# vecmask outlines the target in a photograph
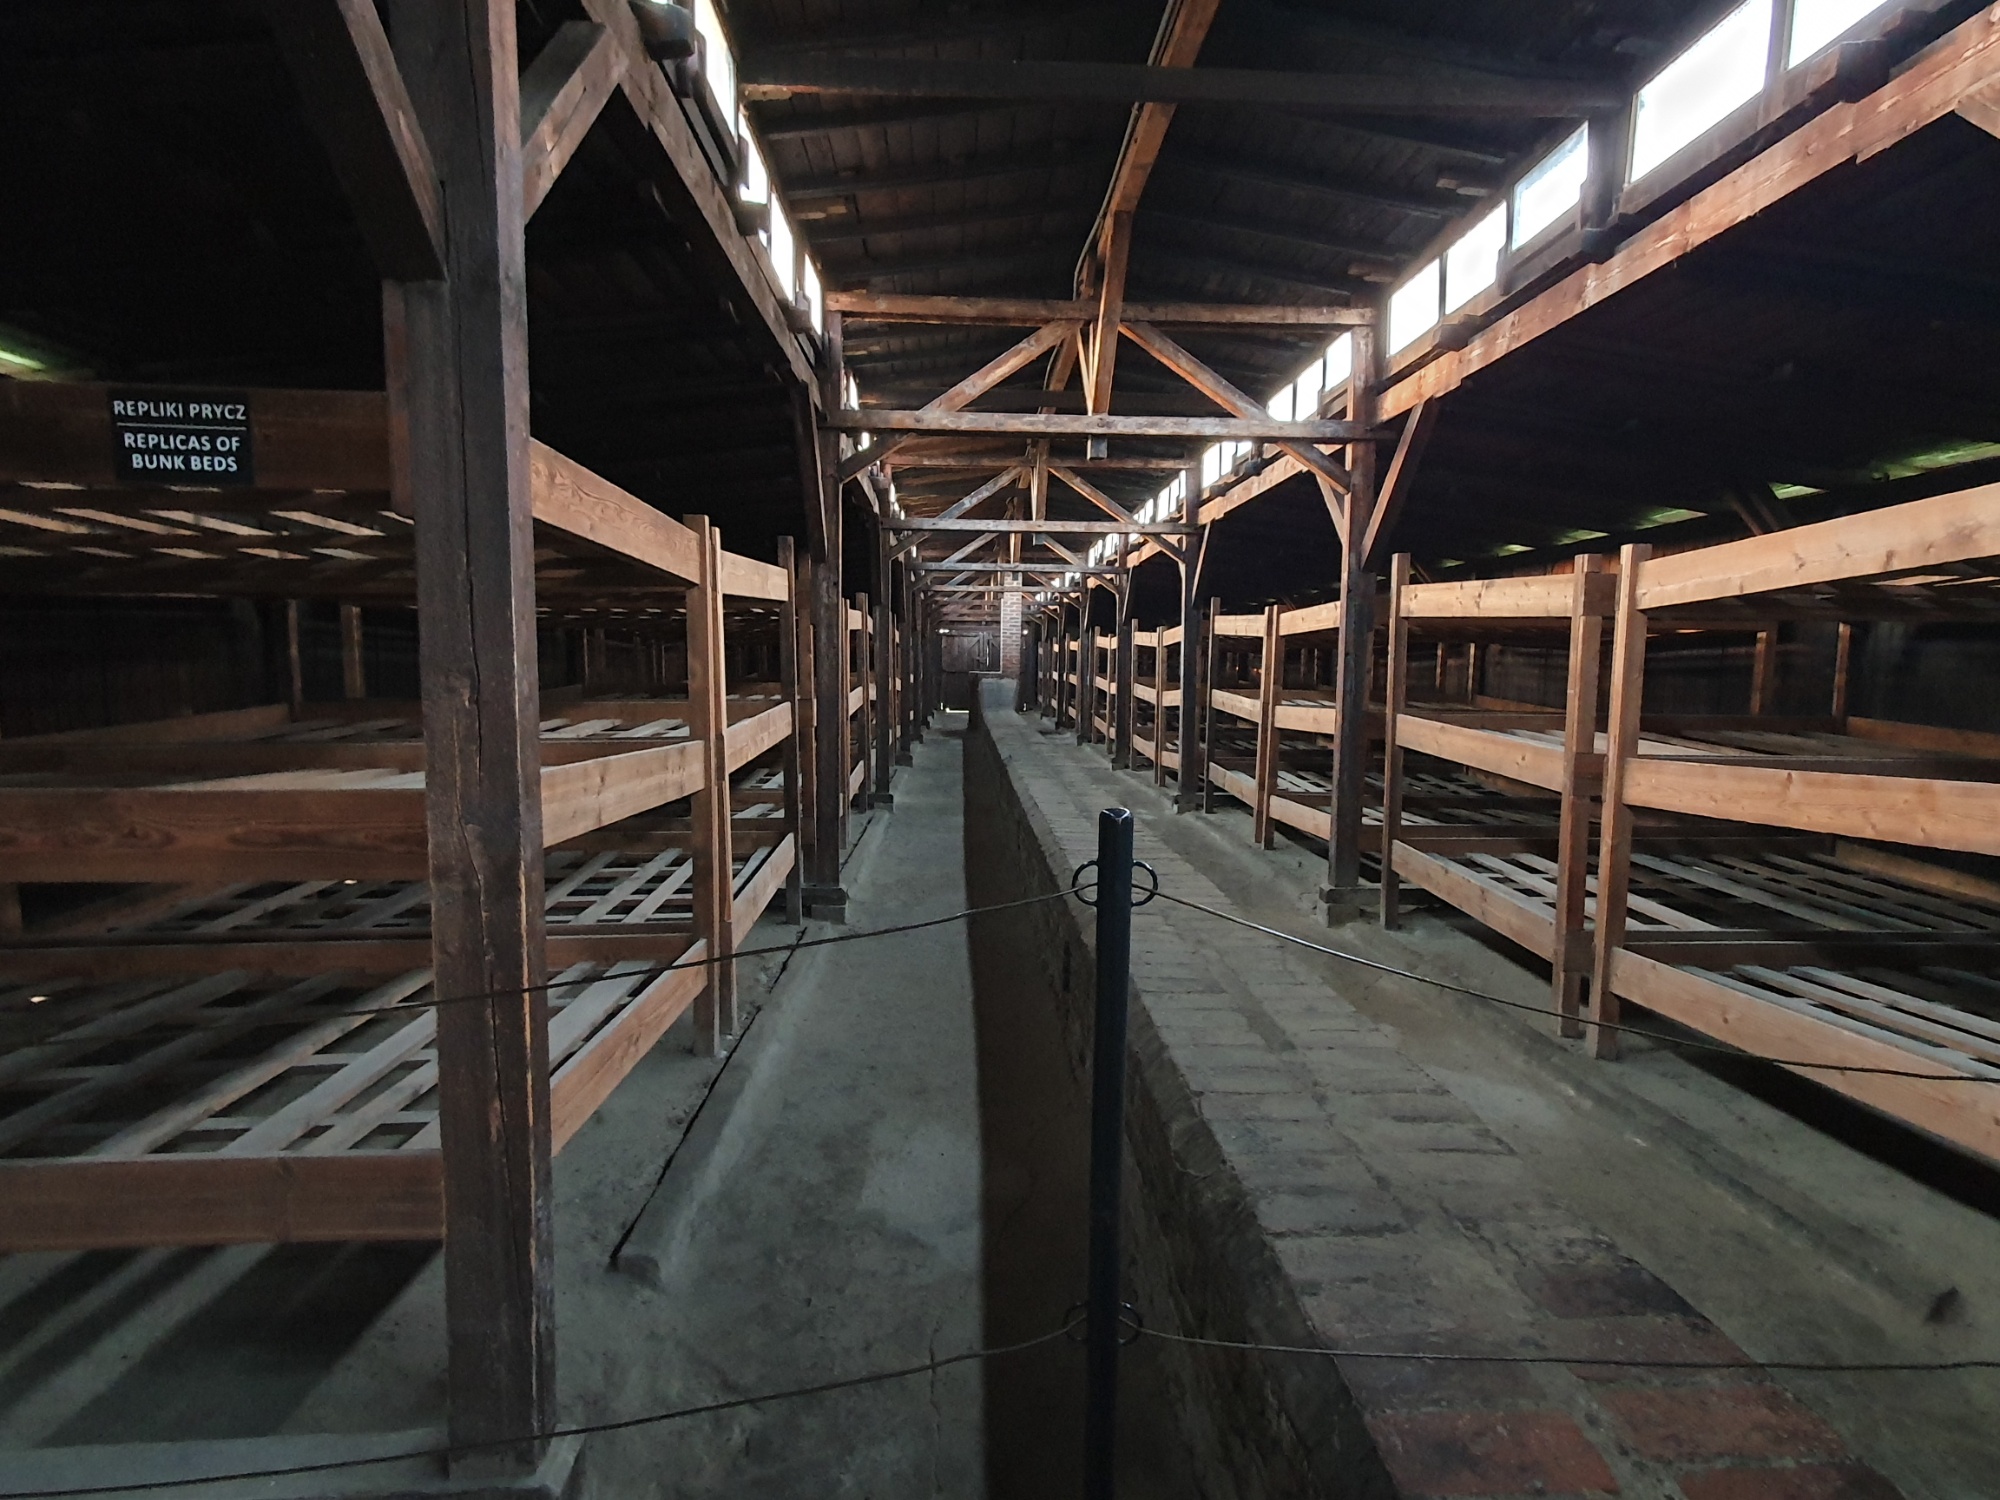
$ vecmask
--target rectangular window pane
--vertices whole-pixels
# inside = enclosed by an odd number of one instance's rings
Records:
[[[1748,0],[1683,52],[1638,93],[1635,109],[1630,179],[1635,182],[1763,90],[1766,77],[1772,20],[1772,0]]]
[[[743,180],[739,188],[739,196],[745,203],[758,204],[768,201],[770,197],[769,175],[760,151],[748,126],[747,120],[740,110],[738,131],[743,159]]]
[[[1440,313],[1441,262],[1433,260],[1419,269],[1410,280],[1391,295],[1388,314],[1388,345],[1391,353],[1399,352],[1438,324]]]
[[[813,327],[823,333],[825,328],[823,286],[816,264],[809,255],[801,255],[799,301],[809,314]]]
[[[1786,66],[1794,66],[1808,59],[1849,31],[1863,19],[1884,7],[1888,0],[1795,0]]]
[[[1579,203],[1588,173],[1589,160],[1587,127],[1580,127],[1520,181],[1513,193],[1512,247],[1519,249],[1570,212]]]
[[[722,27],[715,0],[696,0],[695,9],[696,30],[703,43],[703,73],[717,102],[722,107],[724,120],[734,117],[737,107],[735,78],[732,55]]]
[[[1272,418],[1282,421],[1290,421],[1294,419],[1295,390],[1291,385],[1287,385],[1274,396],[1267,405],[1267,410]]]
[[[1310,419],[1317,411],[1323,389],[1324,359],[1317,361],[1298,377],[1294,385],[1294,414],[1297,419],[1304,420]]]
[[[767,245],[776,282],[780,291],[788,300],[794,295],[796,270],[796,249],[792,230],[781,204],[774,199],[770,205],[770,227]]]
[[[1497,282],[1500,255],[1506,244],[1506,209],[1503,205],[1494,209],[1470,228],[1445,255],[1444,304],[1446,313],[1457,311]]]
[[[1329,345],[1324,356],[1321,390],[1325,392],[1333,391],[1347,381],[1352,369],[1353,350],[1352,335],[1343,334]]]
[[[1203,451],[1201,462],[1201,480],[1204,487],[1214,484],[1219,479],[1221,472],[1221,450],[1219,445],[1212,445]]]

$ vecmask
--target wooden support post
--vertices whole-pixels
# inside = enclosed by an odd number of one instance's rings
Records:
[[[1849,712],[1849,691],[1854,625],[1843,620],[1838,626],[1830,709],[1831,715],[1844,724]]]
[[[1565,716],[1552,965],[1552,995],[1563,1037],[1581,1037],[1580,1017],[1583,985],[1589,963],[1584,932],[1590,831],[1602,782],[1596,747],[1603,623],[1590,598],[1592,578],[1602,571],[1603,559],[1595,554],[1575,557]]]
[[[1114,689],[1110,717],[1109,753],[1114,767],[1129,770],[1132,764],[1133,738],[1136,699],[1134,629],[1130,618],[1120,621],[1115,639],[1113,670]]]
[[[288,699],[294,719],[300,715],[305,700],[301,640],[301,602],[296,599],[285,600],[284,616],[288,675]]]
[[[895,689],[893,619],[886,597],[881,597],[872,614],[873,656],[871,674],[874,685],[874,700],[871,704],[873,739],[873,806],[893,807],[891,784],[895,759],[894,740]]]
[[[439,996],[490,996],[436,1010],[437,1089],[443,1160],[450,1442],[477,1446],[451,1466],[472,1475],[517,1472],[538,1462],[555,1419],[553,1259],[537,647],[529,464],[526,301],[513,0],[394,0],[389,11],[397,58],[441,178],[444,279],[385,283],[384,314],[395,500],[414,518],[434,980]]]
[[[812,565],[812,639],[813,664],[815,799],[810,809],[814,824],[814,867],[808,871],[806,901],[811,914],[844,921],[845,895],[840,882],[846,818],[849,720],[847,659],[849,651],[845,600],[841,591],[840,560],[837,548],[828,557],[814,557]]]
[[[339,607],[343,694],[347,700],[361,700],[367,697],[363,648],[363,628],[360,606],[343,602]]]
[[[1222,613],[1222,601],[1215,597],[1210,603],[1203,629],[1204,653],[1198,708],[1200,718],[1199,741],[1199,779],[1200,811],[1211,814],[1215,808],[1214,781],[1212,766],[1215,726],[1214,696],[1219,665],[1220,636],[1215,624]]]
[[[859,690],[859,725],[854,737],[850,774],[857,765],[860,769],[860,791],[854,794],[851,809],[868,810],[873,804],[873,725],[875,704],[872,614],[869,595],[865,592],[855,595],[855,612],[859,622],[851,638],[854,684]]]
[[[785,891],[785,922],[799,926],[804,920],[803,890],[804,868],[803,771],[807,758],[801,751],[809,739],[803,721],[810,695],[800,691],[805,669],[801,659],[801,600],[804,595],[792,537],[778,539],[778,563],[787,576],[787,594],[780,618],[778,646],[780,693],[791,709],[792,726],[782,750],[785,824],[794,842],[794,856]]]
[[[694,846],[693,898],[696,936],[706,943],[711,960],[726,960],[733,951],[733,857],[730,788],[726,741],[728,718],[720,536],[705,516],[686,516],[682,521],[697,534],[701,555],[699,585],[687,591],[689,729],[704,750],[704,782],[692,799]],[[693,1005],[693,1049],[698,1056],[719,1056],[723,1039],[737,1030],[735,964],[732,960],[714,963],[707,971],[708,982]]]
[[[1614,626],[1606,756],[1604,766],[1594,964],[1590,994],[1593,1021],[1617,1025],[1621,1006],[1610,981],[1613,959],[1625,937],[1633,832],[1633,812],[1624,799],[1625,776],[1638,745],[1646,638],[1646,618],[1638,608],[1639,574],[1652,550],[1644,544],[1628,544],[1622,549]],[[1592,1026],[1593,1053],[1602,1059],[1618,1056],[1619,1034],[1601,1025]]]
[[[1078,666],[1075,704],[1076,734],[1078,745],[1088,745],[1093,740],[1095,711],[1095,636],[1090,623],[1090,592],[1086,586],[1079,605],[1078,648]]]
[[[1269,805],[1275,789],[1279,762],[1279,733],[1275,721],[1276,707],[1283,688],[1284,656],[1280,606],[1273,604],[1266,608],[1263,633],[1254,779],[1253,838],[1260,849],[1272,847],[1272,824]]]
[[[1351,487],[1340,500],[1345,516],[1341,562],[1341,609],[1328,862],[1327,918],[1330,924],[1349,917],[1359,893],[1364,794],[1368,759],[1367,704],[1373,653],[1373,620],[1376,579],[1367,569],[1365,547],[1375,495],[1375,454],[1372,444],[1350,444],[1346,454]],[[1374,328],[1353,330],[1353,365],[1349,384],[1348,419],[1365,423],[1373,421],[1379,372]]]
[[[1379,921],[1383,928],[1393,930],[1399,925],[1399,880],[1394,867],[1394,849],[1400,830],[1404,773],[1404,752],[1400,743],[1400,716],[1407,701],[1409,669],[1409,626],[1404,614],[1404,592],[1410,584],[1411,560],[1409,553],[1399,553],[1392,558],[1388,597],[1387,634],[1387,681],[1385,686],[1383,798],[1380,847],[1381,872]]]
[[[814,623],[815,579],[817,568],[808,552],[795,555],[793,591],[798,603],[794,623],[799,680],[795,737],[799,752],[800,839],[799,856],[807,908],[811,905],[809,890],[818,868],[816,847],[820,796],[817,785],[822,701],[816,689],[818,667]]]
[[[1475,704],[1479,695],[1481,658],[1480,643],[1474,641],[1466,645],[1466,687],[1465,700],[1468,705]]]
[[[1776,654],[1778,641],[1778,629],[1776,625],[1768,625],[1759,631],[1756,640],[1749,711],[1753,715],[1763,715],[1769,712],[1775,689]]]
[[[1153,666],[1153,701],[1152,778],[1155,788],[1163,787],[1167,781],[1164,760],[1166,740],[1169,647],[1166,643],[1166,628],[1161,626],[1154,631]]]

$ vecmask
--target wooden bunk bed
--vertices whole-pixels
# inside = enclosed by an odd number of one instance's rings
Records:
[[[405,701],[270,707],[0,742],[0,858],[15,883],[104,883],[108,897],[0,942],[0,1196],[21,1209],[0,1232],[0,1250],[440,1237],[445,1221],[431,1041],[444,997],[432,996],[422,708]],[[619,621],[659,646],[672,628],[685,638],[686,686],[676,697],[547,695],[539,721],[551,1131],[559,1148],[677,1018],[692,1011],[696,1048],[712,1052],[735,1025],[734,949],[781,894],[799,915],[798,613],[793,569],[727,553],[706,520],[675,521],[551,450],[533,449],[537,602],[547,623]],[[16,592],[408,600],[414,587],[414,538],[388,492],[386,412],[379,394],[251,392],[256,483],[231,489],[122,484],[112,472],[104,387],[0,387],[0,579]],[[751,659],[779,665],[779,682],[754,680]]]
[[[2000,737],[1834,715],[1640,715],[1646,631],[1752,630],[1759,638],[1752,708],[1767,705],[1774,619],[2000,618],[1992,555],[2000,549],[2000,490],[1987,488],[1659,559],[1629,548],[1614,573],[1585,557],[1569,575],[1413,586],[1399,558],[1389,605],[1388,739],[1383,802],[1384,922],[1395,923],[1397,881],[1411,880],[1547,961],[1563,1034],[1584,1034],[1584,978],[1591,976],[1589,1018],[1618,1024],[1621,997],[1761,1056],[1939,1075],[1912,1079],[1802,1067],[1803,1074],[1985,1156],[2000,1158],[2000,1102],[1949,1078],[1999,1077],[2000,886],[1880,844],[2000,854]],[[1566,706],[1422,702],[1411,693],[1413,632],[1446,639],[1568,631]],[[1423,755],[1424,776],[1477,777],[1504,808],[1504,826],[1463,827],[1460,811],[1411,806],[1409,754]],[[1618,1032],[1590,1026],[1596,1052],[1615,1056]],[[1607,674],[1600,649],[1606,620],[1618,625]],[[1599,731],[1602,676],[1609,675],[1609,733]]]

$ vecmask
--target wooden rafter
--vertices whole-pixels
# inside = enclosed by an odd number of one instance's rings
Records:
[[[435,280],[443,275],[444,241],[442,196],[431,152],[373,0],[290,0],[268,8],[275,36],[307,114],[327,151],[381,275],[396,280]]]
[[[587,21],[564,22],[521,77],[521,129],[523,172],[523,216],[531,219],[622,78],[630,60],[606,27]]]

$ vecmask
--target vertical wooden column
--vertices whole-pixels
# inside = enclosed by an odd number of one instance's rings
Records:
[[[395,52],[442,184],[445,280],[385,283],[384,304],[393,483],[398,508],[414,517],[435,991],[442,996],[489,996],[436,1010],[436,1046],[443,1163],[450,1442],[460,1445],[510,1443],[470,1453],[452,1467],[483,1474],[536,1463],[555,1418],[550,1142],[543,877],[518,80],[512,0],[394,0],[390,8]]]
[[[689,731],[704,748],[704,785],[692,798],[694,849],[693,895],[696,935],[707,943],[711,960],[727,959],[733,951],[733,885],[732,808],[726,745],[728,718],[720,536],[705,516],[686,516],[683,522],[696,532],[701,550],[701,579],[688,593]],[[693,1007],[693,1051],[702,1056],[718,1056],[723,1039],[737,1030],[734,960],[710,965],[707,984]]]
[[[1136,714],[1135,671],[1135,632],[1130,618],[1120,621],[1115,639],[1113,666],[1113,698],[1110,717],[1109,754],[1114,766],[1120,769],[1130,769],[1132,762],[1134,723]]]
[[[873,654],[872,675],[875,687],[872,724],[874,735],[874,804],[886,807],[894,805],[891,785],[895,761],[894,728],[898,702],[896,690],[894,620],[888,599],[885,561],[883,587],[873,611]]]
[[[358,605],[343,603],[339,607],[343,693],[347,700],[361,700],[367,697],[363,643],[363,629],[361,611]]]
[[[821,700],[815,688],[817,673],[813,612],[816,566],[808,553],[797,553],[794,559],[794,575],[791,586],[798,605],[793,619],[799,688],[796,702],[795,739],[799,754],[799,852],[803,883],[809,887],[815,878],[819,796],[817,785]],[[811,895],[804,895],[809,908]]]
[[[1180,624],[1182,637],[1178,679],[1180,702],[1176,717],[1179,763],[1176,780],[1176,812],[1193,811],[1204,789],[1205,771],[1201,711],[1205,690],[1202,681],[1205,658],[1201,612],[1197,596],[1199,537],[1182,537]],[[1199,495],[1198,486],[1190,485],[1190,494]]]
[[[1328,871],[1327,915],[1330,922],[1345,919],[1359,890],[1364,792],[1368,758],[1367,705],[1372,658],[1376,578],[1368,571],[1363,540],[1367,533],[1375,499],[1375,449],[1364,442],[1346,449],[1351,488],[1342,501],[1346,542],[1341,557],[1341,627],[1339,632]],[[1353,362],[1347,406],[1349,420],[1370,424],[1374,416],[1379,369],[1374,328],[1353,329]]]
[[[1399,836],[1404,777],[1404,752],[1400,744],[1400,716],[1407,701],[1409,672],[1409,628],[1404,612],[1404,593],[1411,580],[1411,556],[1403,552],[1392,559],[1387,606],[1387,681],[1385,686],[1383,799],[1381,833],[1380,925],[1387,930],[1399,926],[1399,880],[1394,865],[1395,842]]]
[[[1164,755],[1166,748],[1167,702],[1169,675],[1167,668],[1170,649],[1166,642],[1168,627],[1160,627],[1154,631],[1153,678],[1154,710],[1152,752],[1152,779],[1155,787],[1163,787],[1166,782]]]
[[[1090,623],[1090,594],[1087,586],[1079,604],[1076,698],[1075,702],[1076,734],[1078,745],[1088,745],[1093,738],[1095,710],[1095,636]]]
[[[1652,550],[1644,544],[1629,544],[1622,549],[1615,611],[1599,860],[1594,964],[1590,991],[1593,1021],[1615,1024],[1620,1020],[1620,1005],[1611,983],[1615,955],[1625,937],[1634,817],[1623,796],[1625,778],[1639,741],[1647,621],[1638,607],[1639,576]],[[1593,1054],[1603,1059],[1618,1056],[1619,1034],[1599,1025],[1592,1027]]]
[[[1839,727],[1844,730],[1849,711],[1849,691],[1854,625],[1843,620],[1838,626],[1830,707],[1831,716],[1842,722]]]
[[[300,715],[304,701],[303,669],[300,624],[301,602],[296,599],[285,600],[284,610],[289,702],[294,719]]]
[[[1602,580],[1602,557],[1582,554],[1575,559],[1564,730],[1557,883],[1553,916],[1552,994],[1562,1036],[1579,1038],[1582,988],[1590,963],[1585,924],[1590,831],[1602,782],[1601,764],[1596,749],[1603,606],[1594,592]]]
[[[855,764],[861,768],[860,789],[853,804],[864,811],[874,805],[874,726],[877,704],[874,664],[874,617],[868,593],[858,593],[854,606],[859,620],[853,638],[855,675],[860,688],[859,727],[854,749]]]
[[[1481,650],[1479,641],[1467,642],[1466,651],[1466,685],[1465,700],[1468,705],[1475,705],[1480,694],[1481,660]]]
[[[840,921],[846,901],[840,880],[846,816],[848,744],[847,673],[848,638],[845,601],[841,592],[840,564],[837,551],[829,558],[814,557],[811,570],[811,649],[813,657],[812,695],[814,704],[814,797],[809,810],[814,824],[813,864],[807,873],[807,904],[814,913]]]
[[[787,592],[781,613],[778,646],[780,693],[791,712],[791,726],[782,751],[782,772],[784,780],[784,816],[787,830],[793,840],[794,856],[785,891],[785,921],[796,926],[803,921],[804,842],[802,808],[804,756],[800,748],[808,741],[803,718],[809,696],[801,693],[800,602],[803,592],[792,537],[778,539],[778,564],[786,574]]]
[[[1759,630],[1756,640],[1749,711],[1753,715],[1764,715],[1770,711],[1770,704],[1775,693],[1775,677],[1778,630],[1775,625],[1769,625]]]
[[[1279,736],[1275,716],[1284,676],[1284,648],[1281,630],[1282,608],[1274,604],[1266,608],[1262,641],[1259,701],[1253,787],[1253,839],[1261,849],[1272,847],[1271,799],[1274,791],[1279,761]]]
[[[1199,777],[1200,811],[1211,814],[1215,808],[1215,783],[1212,766],[1215,737],[1215,714],[1214,697],[1220,665],[1220,633],[1216,625],[1222,613],[1222,601],[1215,597],[1210,602],[1203,627],[1204,649],[1199,701],[1199,744],[1200,762]]]

